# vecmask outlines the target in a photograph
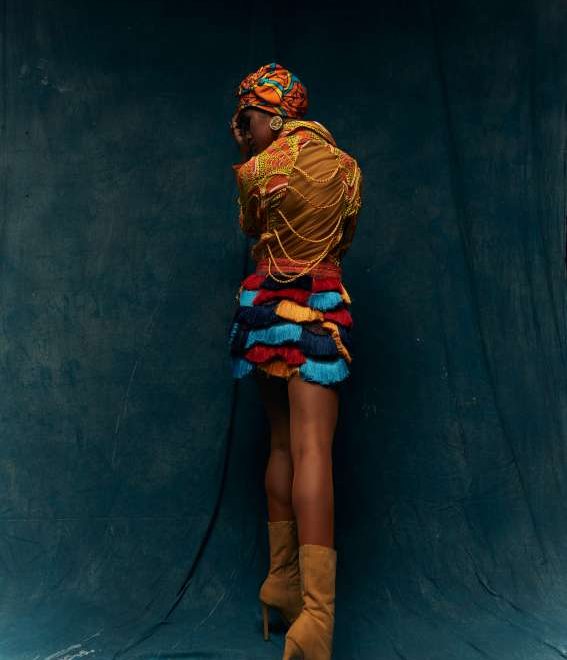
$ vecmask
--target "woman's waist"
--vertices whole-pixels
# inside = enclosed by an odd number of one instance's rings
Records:
[[[329,255],[311,268],[308,263],[302,263],[295,260],[283,257],[262,257],[256,263],[256,273],[261,274],[267,274],[270,268],[274,272],[274,265],[277,266],[277,271],[282,272],[296,273],[305,271],[307,269],[310,275],[322,277],[342,277],[342,270],[339,259]]]

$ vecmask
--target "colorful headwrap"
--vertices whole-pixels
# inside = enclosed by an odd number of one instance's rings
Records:
[[[273,62],[261,67],[256,71],[247,75],[240,84],[236,93],[238,99],[237,112],[247,106],[254,106],[262,109],[272,114],[293,118],[302,118],[307,111],[308,104],[307,91],[305,87],[293,73],[277,63]]]

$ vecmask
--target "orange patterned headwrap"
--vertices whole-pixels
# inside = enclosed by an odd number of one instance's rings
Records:
[[[247,75],[240,84],[236,93],[238,99],[237,112],[247,106],[254,106],[262,109],[272,114],[293,118],[302,118],[307,111],[308,104],[307,91],[305,87],[293,73],[277,63],[273,62],[261,67],[256,71]]]

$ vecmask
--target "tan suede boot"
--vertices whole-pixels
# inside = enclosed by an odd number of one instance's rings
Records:
[[[270,550],[270,567],[268,575],[260,587],[259,596],[262,606],[264,639],[269,640],[269,607],[276,609],[287,625],[291,625],[301,612],[303,604],[300,581],[296,519],[280,521],[268,521],[269,546]]]
[[[335,602],[336,549],[330,547],[312,544],[299,545],[299,558],[301,590],[304,601],[304,607],[300,615],[289,629],[285,637],[285,644],[283,660],[330,660],[332,655],[334,624]]]

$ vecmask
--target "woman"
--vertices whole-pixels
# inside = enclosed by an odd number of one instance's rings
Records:
[[[319,122],[302,119],[308,107],[306,88],[294,74],[277,63],[270,63],[245,77],[237,89],[238,104],[230,125],[244,160],[233,166],[239,190],[239,223],[243,232],[258,239],[251,250],[257,269],[241,282],[237,296],[238,304],[228,336],[235,379],[254,373],[270,424],[271,449],[265,477],[269,519],[270,571],[260,590],[265,636],[268,640],[268,607],[276,609],[288,624],[283,659],[330,660],[333,640],[336,562],[332,462],[332,443],[338,415],[339,384],[349,376],[352,318],[349,311],[351,300],[341,280],[341,258],[351,244],[361,203],[361,172],[356,160],[338,148],[331,133]]]

